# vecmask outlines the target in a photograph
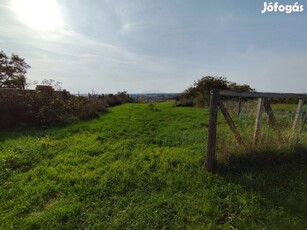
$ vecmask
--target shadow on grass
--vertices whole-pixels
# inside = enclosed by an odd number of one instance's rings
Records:
[[[11,126],[5,127],[0,127],[0,143],[3,141],[7,140],[14,139],[24,136],[37,137],[45,136],[46,134],[51,135],[53,134],[56,135],[57,131],[68,127],[76,124],[80,123],[97,119],[99,119],[100,115],[110,112],[109,111],[108,109],[107,111],[99,113],[96,114],[85,118],[81,118],[73,120],[61,121],[55,123],[47,124],[28,124],[22,123]]]
[[[294,216],[298,217],[307,230],[307,148],[300,147],[291,153],[264,152],[262,153],[251,153],[236,157],[232,156],[227,163],[217,163],[217,173],[223,177],[228,181],[234,183],[239,184],[249,192],[255,192],[275,206],[282,208]]]
[[[12,139],[15,139],[23,136],[38,137],[49,131],[47,130],[53,129],[57,129],[64,128],[69,125],[67,124],[58,124],[60,125],[48,126],[27,125],[21,125],[13,127],[7,128],[0,130],[0,142]]]
[[[226,175],[241,174],[247,172],[257,172],[265,170],[271,171],[273,166],[273,168],[280,167],[291,164],[296,166],[301,165],[307,166],[307,147],[297,147],[292,153],[286,152],[276,152],[272,151],[258,152],[250,152],[243,155],[235,156],[234,155],[230,156],[227,162],[218,162],[217,167],[217,173],[220,174],[228,174]]]

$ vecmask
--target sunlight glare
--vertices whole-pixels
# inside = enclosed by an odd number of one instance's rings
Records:
[[[62,19],[60,11],[57,2],[54,0],[12,0],[12,6],[13,10],[18,16],[21,22],[34,29],[47,31],[48,30],[53,30],[58,29],[62,27]]]

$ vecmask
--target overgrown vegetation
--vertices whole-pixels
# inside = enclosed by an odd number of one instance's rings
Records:
[[[225,161],[220,157],[217,174],[208,173],[200,169],[204,159],[208,116],[208,110],[199,108],[174,107],[171,103],[153,104],[127,104],[112,108],[110,112],[89,121],[83,121],[62,127],[55,127],[44,130],[16,130],[0,132],[0,229],[187,229],[306,229],[307,201],[306,187],[307,175],[307,161],[306,148],[297,149],[293,154],[264,152],[260,154],[235,156]],[[219,127],[225,127],[219,131],[219,135],[227,130],[225,120],[219,117]],[[238,120],[242,128],[250,119]],[[219,142],[226,149],[232,143]],[[301,137],[301,144],[305,144],[304,133]]]
[[[5,128],[15,126],[22,124],[27,125],[50,125],[63,123],[67,123],[81,119],[86,119],[98,116],[99,112],[106,111],[107,107],[118,105],[128,102],[132,102],[132,100],[126,92],[118,92],[117,94],[99,95],[92,95],[90,93],[88,98],[74,96],[61,88],[61,82],[57,82],[52,79],[46,79],[42,81],[42,85],[37,85],[35,90],[24,90],[32,83],[36,85],[38,82],[30,82],[26,77],[27,69],[31,67],[26,63],[24,59],[15,54],[8,56],[4,51],[0,51],[0,126]]]
[[[89,95],[89,97],[83,97],[70,95],[70,93],[66,91],[56,91],[50,86],[37,86],[37,89],[32,91],[24,90],[1,90],[0,107],[1,107],[0,114],[0,125],[3,127],[10,127],[22,124],[27,125],[49,125],[67,123],[81,119],[87,119],[97,117],[98,113],[106,111],[107,107],[121,104],[127,102],[131,102],[130,98],[126,92],[120,92],[114,95],[113,94],[107,95]]]
[[[177,99],[177,106],[189,106],[204,107],[209,106],[210,96],[210,91],[213,89],[219,89],[224,90],[226,89],[240,91],[255,91],[249,85],[245,84],[241,85],[233,82],[228,81],[225,77],[218,77],[206,76],[194,82],[194,84],[184,91]]]
[[[293,104],[273,104],[272,107],[273,112],[276,119],[276,126],[278,131],[275,131],[269,123],[269,119],[267,114],[263,111],[259,138],[260,144],[254,148],[253,145],[253,138],[255,126],[255,120],[257,113],[258,100],[249,100],[241,102],[240,114],[238,110],[239,99],[234,99],[232,100],[225,100],[224,104],[235,123],[237,129],[242,137],[244,144],[241,144],[237,141],[228,125],[226,124],[224,116],[219,111],[217,130],[217,143],[218,141],[217,150],[221,155],[217,156],[221,159],[226,160],[233,155],[249,154],[268,152],[277,152],[292,153],[294,146],[293,142],[295,137],[300,131],[304,131],[299,136],[297,146],[302,145],[307,145],[307,136],[304,134],[306,130],[306,126],[303,122],[307,108],[306,104],[303,108],[302,118],[298,125],[297,129],[293,131],[293,124],[296,113],[297,105]]]

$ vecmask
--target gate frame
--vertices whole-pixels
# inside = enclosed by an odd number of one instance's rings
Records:
[[[302,116],[302,111],[304,102],[307,98],[307,94],[283,93],[275,93],[253,92],[241,92],[229,90],[223,90],[213,89],[210,93],[210,103],[209,108],[210,114],[209,119],[208,132],[207,149],[204,163],[203,168],[207,171],[211,172],[214,170],[216,163],[216,158],[215,153],[216,149],[217,118],[218,112],[218,107],[219,107],[235,137],[240,144],[244,144],[243,140],[232,119],[222,101],[220,96],[237,97],[241,98],[244,97],[255,98],[259,98],[256,120],[255,121],[255,128],[253,136],[253,146],[257,145],[259,140],[260,130],[262,118],[263,109],[265,110],[268,116],[269,124],[274,130],[277,134],[280,141],[284,142],[276,123],[276,119],[270,104],[268,100],[270,98],[284,98],[299,99],[297,109],[292,128],[293,136],[292,145],[295,146],[298,140],[298,133],[302,130],[305,123],[307,119],[306,113],[304,119],[302,126],[297,130],[300,120]]]

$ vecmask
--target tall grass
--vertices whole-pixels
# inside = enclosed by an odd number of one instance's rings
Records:
[[[218,174],[207,173],[201,169],[206,145],[206,136],[208,124],[208,113],[207,109],[174,107],[169,102],[156,104],[127,104],[112,108],[110,112],[90,121],[82,121],[74,124],[42,130],[38,129],[0,131],[0,229],[189,229],[306,229],[307,200],[306,191],[307,174],[305,149],[286,157],[277,157],[269,159],[244,155],[229,158],[228,164],[224,164],[220,161]],[[225,121],[221,118],[218,125],[226,127]]]
[[[274,152],[279,153],[291,152],[295,150],[295,146],[306,145],[306,138],[304,133],[299,133],[299,130],[302,125],[300,122],[298,129],[294,131],[292,127],[296,111],[296,105],[294,104],[287,105],[281,104],[273,104],[272,107],[277,123],[277,127],[279,131],[280,135],[270,126],[267,114],[263,111],[262,118],[261,128],[259,136],[260,137],[257,146],[253,145],[253,138],[255,126],[255,120],[257,112],[257,101],[255,100],[244,101],[242,105],[240,114],[238,114],[238,101],[234,100],[228,100],[224,102],[227,109],[231,115],[244,141],[243,145],[238,143],[234,137],[223,116],[219,113],[217,131],[217,157],[221,160],[226,160],[233,155],[238,155],[250,153]],[[298,143],[293,144],[294,138],[298,135]]]

